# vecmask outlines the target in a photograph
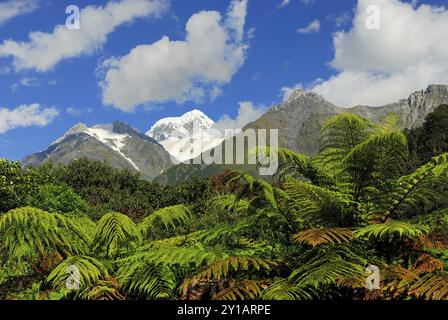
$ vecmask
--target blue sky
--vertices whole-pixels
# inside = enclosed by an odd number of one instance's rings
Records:
[[[281,101],[291,88],[300,87],[316,91],[338,105],[346,106],[361,103],[377,105],[403,97],[434,82],[446,82],[447,42],[440,41],[448,34],[446,9],[442,7],[445,0],[418,1],[370,0],[382,9],[382,29],[368,33],[355,18],[362,19],[368,0],[289,0],[212,1],[208,0],[122,0],[115,3],[125,6],[117,11],[129,15],[109,30],[96,18],[98,25],[83,25],[83,9],[89,5],[94,15],[101,8],[105,9],[110,1],[15,0],[15,7],[8,6],[12,1],[0,1],[0,157],[19,160],[28,154],[42,150],[76,123],[81,122],[91,125],[122,120],[145,132],[160,118],[180,115],[194,108],[199,108],[217,122],[227,113],[231,118],[237,118],[241,102],[248,102],[257,112]],[[65,8],[73,3],[81,9],[81,29],[68,31],[88,34],[80,38],[68,39],[66,51],[61,44],[65,34],[56,40],[54,29],[60,24],[63,29],[67,16]],[[37,49],[28,34],[36,31],[47,33],[48,44]],[[164,50],[156,50],[156,45],[166,35]],[[190,32],[186,32],[186,25],[196,13]],[[201,33],[202,26],[214,27],[213,31]],[[401,17],[403,21],[392,29],[392,22]],[[141,5],[147,13],[133,9],[133,5]],[[440,30],[428,38],[428,29]],[[49,58],[49,63],[42,64],[40,57]],[[80,52],[70,55],[71,46]],[[334,43],[338,31],[340,35],[338,45]],[[227,36],[226,41],[218,41],[221,35]],[[409,41],[402,36],[413,33]],[[184,55],[191,55],[191,60],[185,61]],[[215,15],[197,14],[214,11]],[[90,39],[89,35],[98,33],[98,37]],[[84,47],[78,43],[86,40]],[[356,85],[364,86],[357,91]],[[169,88],[171,81],[177,83]],[[239,119],[246,122],[254,119]],[[397,86],[396,91],[389,83]]]

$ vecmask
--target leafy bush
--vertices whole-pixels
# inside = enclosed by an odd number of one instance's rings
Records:
[[[30,204],[35,207],[51,212],[58,213],[81,212],[86,211],[86,205],[82,198],[77,194],[73,190],[73,189],[66,185],[60,185],[46,184],[39,187],[37,192],[30,200]]]
[[[0,212],[6,212],[12,209],[26,205],[29,201],[30,196],[32,195],[37,191],[38,187],[36,175],[31,171],[24,170],[18,162],[11,162],[5,159],[0,159]]]

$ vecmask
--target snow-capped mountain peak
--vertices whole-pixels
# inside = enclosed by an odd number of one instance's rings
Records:
[[[206,115],[200,110],[195,109],[179,117],[171,117],[161,119],[154,124],[146,134],[160,143],[171,155],[176,161],[181,162],[194,158],[204,151],[213,148],[224,140],[219,136],[214,135],[209,132],[215,122]]]
[[[161,119],[154,124],[146,134],[150,137],[154,139],[159,142],[172,138],[180,139],[192,134],[194,128],[197,129],[206,130],[210,129],[215,122],[211,119],[200,110],[195,109],[179,117],[170,117]]]

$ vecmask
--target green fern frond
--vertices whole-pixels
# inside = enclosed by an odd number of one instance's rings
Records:
[[[9,262],[16,262],[23,263],[23,259],[29,259],[45,252],[55,252],[62,256],[66,256],[81,251],[78,241],[72,241],[66,219],[61,214],[49,213],[36,208],[26,207],[12,210],[0,216],[0,250],[6,253]]]
[[[339,154],[334,153],[332,161],[340,161],[357,145],[363,142],[370,135],[375,125],[368,120],[357,115],[349,113],[342,113],[331,118],[322,126],[321,151],[324,151],[330,148],[336,150],[340,150]]]
[[[440,180],[442,184],[445,184],[448,173],[448,152],[432,159],[429,163],[421,167],[411,174],[400,178],[395,181],[392,192],[386,192],[377,196],[375,202],[374,211],[383,215],[385,219],[397,216],[400,212],[412,209],[420,203],[429,200],[435,202],[438,200],[438,195],[433,193],[437,190],[434,186]]]
[[[118,300],[125,300],[125,296],[120,292],[121,286],[115,278],[108,277],[104,280],[100,280],[95,284],[91,287],[86,288],[86,289],[81,291],[78,295],[81,300],[107,300],[111,301]]]
[[[298,215],[307,218],[315,223],[323,223],[330,226],[333,224],[337,226],[352,223],[352,218],[355,213],[354,209],[357,208],[357,204],[353,201],[351,196],[316,186],[308,183],[293,179],[287,179],[284,187],[286,192],[291,200],[291,207],[289,208],[296,210]]]
[[[229,186],[233,184],[240,185],[240,189],[239,195],[241,196],[245,194],[254,197],[251,202],[253,203],[261,201],[275,210],[279,209],[275,195],[275,188],[270,184],[264,180],[256,179],[247,173],[243,172],[236,171],[233,173],[237,174],[226,184]]]
[[[249,207],[249,201],[237,197],[233,194],[225,194],[212,198],[207,204],[207,212],[200,221],[203,226],[210,227],[219,224],[232,222],[236,222],[244,216],[247,211]]]
[[[198,244],[188,247],[167,246],[151,249],[145,252],[139,252],[125,259],[131,259],[136,262],[140,261],[149,261],[153,263],[160,263],[169,266],[177,266],[187,268],[197,268],[201,266],[212,262],[218,259],[226,256],[226,254],[220,250],[207,250],[203,248],[203,246],[198,243]]]
[[[269,271],[273,267],[279,265],[276,261],[265,259],[247,257],[239,256],[233,256],[228,258],[219,260],[212,263],[202,268],[189,277],[189,281],[194,282],[205,279],[208,280],[212,279],[217,280],[224,278],[232,271],[241,273],[242,271],[246,271],[252,268],[258,271],[262,270]]]
[[[313,160],[309,157],[305,155],[297,153],[288,149],[284,148],[277,148],[275,149],[267,147],[259,147],[255,149],[257,153],[270,157],[272,153],[276,153],[279,163],[279,170],[280,176],[288,175],[292,173],[296,173],[308,180],[312,183],[316,185],[321,185],[329,183],[329,178],[319,167],[315,166]],[[263,165],[260,162],[259,165]]]
[[[70,280],[69,277],[78,284],[80,289],[84,289],[95,285],[98,281],[106,279],[109,275],[110,266],[107,261],[103,261],[89,256],[74,256],[65,260],[56,267],[50,274],[45,281],[50,284],[55,290],[62,291],[66,290],[67,280]],[[74,270],[80,271],[79,272],[75,277]]]
[[[311,300],[319,297],[318,291],[313,287],[302,287],[295,285],[286,279],[280,279],[265,289],[262,293],[262,299],[267,300]]]
[[[106,257],[113,253],[118,254],[123,248],[125,249],[129,247],[135,247],[135,242],[138,242],[140,235],[134,222],[127,216],[120,213],[112,212],[106,214],[101,218],[96,227],[93,238],[93,244],[94,250],[105,249]]]
[[[429,233],[431,228],[424,226],[411,224],[403,221],[390,221],[390,220],[385,223],[377,224],[370,225],[357,230],[354,235],[358,238],[364,237],[369,238],[386,239],[390,238],[394,236],[412,238],[418,238]]]
[[[225,243],[230,241],[234,242],[235,239],[244,235],[248,231],[251,226],[248,222],[241,221],[243,222],[236,224],[226,224],[218,226],[217,227],[204,230],[197,237],[197,239],[206,245],[215,245],[218,243]]]
[[[144,296],[149,299],[166,299],[175,297],[173,291],[175,287],[175,281],[173,273],[164,264],[155,262],[144,255],[135,255],[130,257],[123,259],[118,262],[119,266],[116,274],[119,282],[121,283],[124,290],[130,293],[136,293]]]
[[[166,207],[158,210],[148,216],[139,224],[139,228],[142,230],[143,234],[147,234],[149,232],[154,228],[161,226],[167,229],[170,228],[175,228],[179,225],[186,224],[191,216],[191,213],[187,206],[183,205],[173,205],[175,206]]]

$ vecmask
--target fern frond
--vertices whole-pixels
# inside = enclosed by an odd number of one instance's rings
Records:
[[[291,209],[296,210],[297,214],[307,218],[317,224],[322,223],[329,225],[339,226],[353,223],[354,214],[355,214],[354,208],[357,208],[357,204],[352,200],[351,196],[316,186],[308,183],[293,179],[287,179],[285,186],[285,191],[291,200]]]
[[[448,272],[437,272],[431,273],[425,275],[421,278],[416,281],[409,289],[410,293],[428,300],[448,300]]]
[[[385,217],[384,220],[390,217],[394,217],[401,211],[415,207],[419,202],[426,201],[430,199],[437,199],[437,195],[433,194],[435,189],[432,183],[436,183],[440,178],[444,183],[448,173],[448,153],[444,154],[434,158],[427,164],[421,167],[411,174],[400,178],[395,182],[393,192],[388,192],[378,196],[376,201],[375,212],[380,213]]]
[[[416,225],[412,224],[402,221],[390,221],[390,220],[385,223],[377,224],[370,225],[359,229],[355,232],[355,236],[358,238],[364,237],[369,238],[385,239],[390,238],[394,236],[412,238],[417,238],[427,234],[430,232],[430,228],[426,226]]]
[[[101,218],[96,227],[93,238],[94,250],[105,248],[106,257],[113,253],[118,254],[123,248],[132,247],[139,239],[140,234],[139,233],[136,225],[129,217],[120,213],[112,212],[106,214]]]
[[[331,154],[332,157],[331,162],[341,162],[344,157],[357,145],[366,140],[375,125],[368,120],[357,115],[349,113],[342,113],[331,118],[322,126],[321,151],[324,151],[328,149],[338,150],[340,152]]]
[[[118,262],[119,266],[116,274],[119,282],[122,284],[123,289],[130,293],[136,293],[144,296],[149,299],[165,299],[174,297],[173,291],[175,287],[175,281],[173,273],[166,266],[161,263],[158,263],[144,255],[136,255],[123,259]]]
[[[225,243],[231,241],[233,241],[239,237],[243,236],[249,229],[249,227],[253,227],[247,222],[244,221],[238,224],[226,224],[218,226],[217,227],[204,230],[197,236],[197,239],[205,245],[215,245],[220,242]]]
[[[286,279],[280,279],[265,289],[262,293],[262,299],[267,300],[311,300],[316,298],[319,296],[318,292],[315,288],[310,286],[306,287],[301,287],[296,285],[292,283]]]
[[[104,280],[100,280],[95,284],[91,287],[87,288],[79,293],[79,298],[82,300],[111,300],[109,301],[118,300],[125,300],[125,296],[120,293],[121,286],[115,278],[109,277]]]
[[[148,216],[139,224],[139,228],[142,230],[143,234],[147,234],[149,232],[154,228],[162,226],[167,229],[170,228],[175,228],[179,225],[186,224],[191,216],[191,213],[187,206],[183,205],[173,205],[175,206],[166,207],[158,210]]]
[[[189,277],[188,281],[194,282],[205,279],[208,280],[213,279],[218,280],[226,277],[232,271],[241,273],[242,271],[246,271],[252,268],[258,271],[262,270],[269,271],[273,267],[278,265],[276,261],[265,259],[247,257],[239,256],[233,256],[228,258],[219,260],[212,263],[202,268]]]
[[[288,149],[284,148],[279,148],[259,147],[254,151],[265,156],[270,157],[272,153],[276,153],[279,163],[279,169],[278,173],[282,176],[288,175],[292,173],[296,173],[308,180],[312,183],[316,185],[321,185],[329,183],[329,178],[327,174],[316,166],[311,158],[305,155],[297,153]],[[261,162],[259,165],[263,165]]]
[[[247,200],[238,198],[233,194],[225,194],[212,198],[208,203],[208,209],[207,216],[212,216],[216,221],[223,222],[229,222],[229,219],[236,222],[247,210],[249,206],[249,202]]]
[[[8,262],[17,262],[22,263],[24,259],[29,259],[38,255],[50,251],[56,252],[60,257],[70,255],[82,251],[77,242],[72,241],[66,219],[61,214],[49,213],[36,208],[26,207],[12,210],[0,216],[0,250],[5,252],[8,258]]]
[[[165,246],[151,249],[145,252],[139,252],[127,258],[137,262],[140,260],[143,261],[148,261],[154,263],[160,263],[169,266],[177,266],[185,268],[197,268],[201,266],[212,262],[227,255],[221,250],[206,250],[199,243],[193,246],[187,247]]]
[[[233,300],[231,301],[240,300],[254,300],[258,299],[261,295],[262,291],[266,286],[266,285],[254,280],[240,280],[238,281],[232,281],[229,287],[222,290],[216,294],[213,298],[213,300]]]
[[[346,228],[314,228],[308,230],[302,231],[293,235],[293,242],[300,244],[307,244],[313,247],[324,244],[338,244],[350,241],[353,237],[353,232]]]
[[[79,289],[84,289],[95,285],[98,281],[106,279],[109,275],[110,266],[107,262],[99,260],[93,257],[87,256],[74,256],[65,260],[56,267],[50,274],[45,281],[50,284],[55,290],[62,291],[66,289],[66,283],[71,275],[70,270],[78,270],[79,277],[76,281],[79,285]]]

